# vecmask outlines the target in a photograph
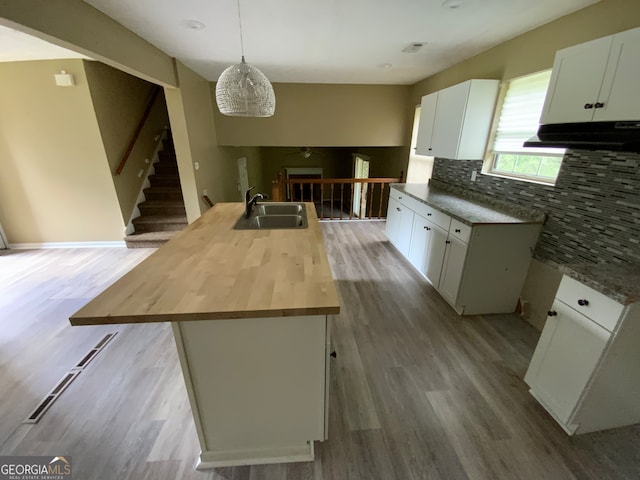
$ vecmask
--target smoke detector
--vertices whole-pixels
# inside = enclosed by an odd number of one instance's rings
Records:
[[[415,53],[417,52],[428,43],[426,42],[413,42],[409,44],[409,45],[402,49],[402,52],[409,53]]]

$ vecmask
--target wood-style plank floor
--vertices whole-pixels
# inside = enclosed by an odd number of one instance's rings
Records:
[[[333,341],[338,357],[332,360],[329,441],[316,444],[316,462],[227,468],[198,473],[194,468],[199,449],[169,325],[159,324],[88,327],[69,327],[67,317],[102,289],[150,254],[152,250],[94,249],[0,252],[0,455],[71,455],[76,479],[298,480],[397,479],[640,479],[640,426],[572,437],[567,436],[529,394],[523,376],[539,335],[530,325],[513,315],[459,318],[424,279],[386,241],[383,222],[323,223],[327,248],[342,302],[342,314],[333,318]],[[36,426],[21,422],[67,370],[74,366],[107,332],[120,332],[74,381]]]

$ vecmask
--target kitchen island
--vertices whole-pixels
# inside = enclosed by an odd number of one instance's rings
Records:
[[[305,204],[308,220],[308,228],[287,229],[234,230],[233,226],[245,210],[242,203],[219,203],[140,264],[70,317],[71,325],[171,322],[180,361],[201,448],[198,468],[314,460],[314,440],[325,440],[327,433],[330,336],[328,316],[339,313],[340,306],[313,204]]]

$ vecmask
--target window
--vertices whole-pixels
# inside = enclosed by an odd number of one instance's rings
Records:
[[[565,149],[549,148],[530,148],[522,146],[525,141],[536,134],[539,126],[539,120],[551,74],[551,70],[542,72],[518,78],[510,81],[505,95],[495,136],[489,172],[497,175],[544,182],[549,183],[554,183],[559,171]]]
[[[425,156],[416,154],[415,151],[417,140],[417,135],[420,118],[421,106],[417,106],[414,114],[414,118],[408,166],[406,178],[406,183],[426,183],[431,177],[433,168],[434,158],[429,156]]]

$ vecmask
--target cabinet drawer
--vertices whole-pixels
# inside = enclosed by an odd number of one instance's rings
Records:
[[[591,288],[572,278],[565,275],[562,279],[560,285],[556,294],[556,298],[560,300],[575,310],[581,313],[603,327],[610,331],[614,330],[621,315],[624,306],[611,299],[605,295]]]
[[[458,238],[468,244],[471,234],[471,226],[465,224],[455,219],[452,219],[449,231],[450,234]]]
[[[416,212],[418,213],[429,221],[438,226],[446,230],[450,228],[451,219],[448,215],[426,204],[422,203],[417,207]]]

